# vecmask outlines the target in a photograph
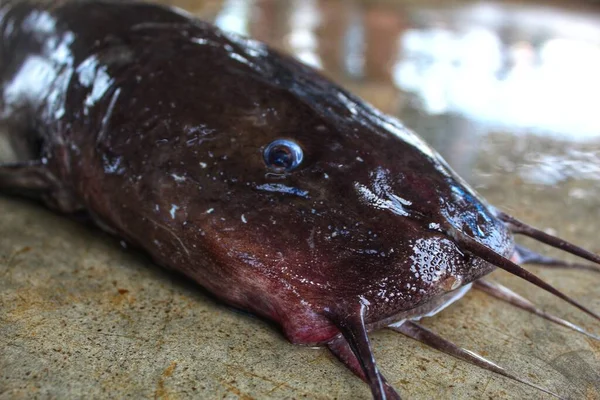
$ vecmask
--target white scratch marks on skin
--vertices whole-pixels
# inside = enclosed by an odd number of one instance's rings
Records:
[[[396,214],[403,216],[408,216],[409,214],[399,202],[394,202],[391,198],[385,199],[379,196],[372,191],[364,185],[360,184],[356,181],[355,187],[365,202],[366,202],[375,207],[381,209],[388,209]]]
[[[211,208],[207,210],[206,213],[207,214],[212,214],[214,212],[214,208]]]
[[[78,74],[80,83],[85,86],[91,89],[84,102],[84,114],[88,114],[90,108],[97,104],[104,96],[114,84],[114,81],[109,74],[105,66],[101,65],[97,57],[95,56],[91,56],[80,64],[76,70]]]
[[[125,168],[121,165],[122,161],[122,157],[117,157],[113,159],[112,160],[108,158],[106,154],[105,153],[102,157],[104,165],[104,171],[108,174],[121,174],[125,172]]]
[[[189,251],[183,242],[176,234],[176,233],[166,226],[159,223],[160,222],[154,221],[151,217],[147,219],[156,226],[162,229],[172,235],[179,243],[181,247],[188,257],[190,256],[190,252]],[[158,241],[155,241],[155,245],[156,243]]]
[[[244,214],[242,214],[241,217],[242,222],[246,224],[247,222],[247,220]]]
[[[184,176],[178,175],[173,173],[171,176],[176,182],[182,182],[186,181],[186,177]]]
[[[429,229],[440,231],[441,231],[441,227],[440,224],[436,223],[431,223],[428,225]]]
[[[408,200],[404,199],[393,193],[393,189],[389,183],[389,172],[381,168],[378,168],[374,175],[372,173],[372,189],[360,183],[355,182],[354,186],[361,198],[370,205],[380,209],[388,209],[394,213],[401,216],[409,216],[409,213],[404,206],[411,206],[412,202]]]
[[[96,143],[101,143],[104,139],[108,130],[108,123],[113,113],[116,103],[121,92],[121,88],[117,88],[113,94],[110,101],[107,112],[102,119],[100,132],[97,137]]]
[[[175,214],[176,212],[179,208],[180,207],[172,203],[170,211],[170,216],[171,214],[172,219],[175,219]]]
[[[256,189],[263,191],[272,192],[276,192],[293,195],[300,197],[308,198],[309,192],[307,191],[281,184],[277,184],[273,183],[274,184],[263,184],[255,186]]]
[[[195,38],[190,38],[190,41],[198,45],[205,46],[209,46],[218,47],[219,45],[220,44],[214,41],[203,38],[199,38],[193,37]]]

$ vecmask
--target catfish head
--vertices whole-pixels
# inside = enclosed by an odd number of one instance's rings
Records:
[[[277,321],[292,342],[315,343],[326,341],[339,332],[330,315],[348,313],[347,308],[366,307],[365,322],[371,326],[434,312],[449,301],[464,286],[495,269],[493,265],[462,250],[453,238],[462,234],[506,257],[512,253],[512,236],[493,210],[449,168],[435,151],[395,119],[382,114],[307,67],[256,42],[211,30],[181,38],[175,46],[170,38],[169,47],[182,49],[179,53],[168,52],[170,59],[140,55],[131,58],[148,60],[136,72],[139,84],[122,85],[120,98],[139,99],[135,104],[117,101],[111,123],[121,128],[108,131],[103,170],[115,170],[115,160],[128,159],[127,173],[140,177],[128,191],[136,203],[129,208],[143,210],[145,216],[126,217],[157,221],[144,227],[142,241],[155,243],[154,257],[188,274],[231,303]],[[153,71],[171,71],[175,63],[178,70],[157,76]],[[203,43],[190,43],[189,37],[201,37]],[[130,156],[144,148],[142,157]],[[152,47],[152,55],[162,51]]]

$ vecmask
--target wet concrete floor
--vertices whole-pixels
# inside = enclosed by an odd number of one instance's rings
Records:
[[[493,204],[532,224],[600,253],[600,125],[596,97],[600,90],[600,10],[556,6],[452,2],[452,8],[406,2],[278,1],[242,1],[208,2],[185,0],[169,2],[234,31],[261,39],[308,62],[381,109],[402,119],[439,150],[454,168]],[[143,254],[121,248],[118,241],[94,228],[60,217],[33,203],[0,196],[0,399],[37,398],[305,398],[326,399],[369,398],[369,389],[325,350],[290,345],[270,324],[219,304],[196,286],[157,267]],[[571,399],[600,399],[600,343],[546,321],[472,290],[465,298],[423,324],[460,345],[485,356],[531,381]],[[388,379],[406,399],[487,398],[502,399],[551,398],[543,393],[435,351],[393,332],[381,331],[372,334],[377,361]],[[596,311],[600,311],[600,274],[530,267],[532,271]],[[492,277],[554,313],[599,333],[600,325],[568,305],[504,272],[495,272]],[[561,253],[527,241],[521,241],[554,256]]]

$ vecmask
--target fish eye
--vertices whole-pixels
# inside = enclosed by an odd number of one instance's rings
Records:
[[[279,172],[288,172],[298,167],[301,163],[303,159],[303,152],[301,147],[294,141],[286,139],[279,139],[270,143],[265,149],[263,155],[265,164],[274,171]]]

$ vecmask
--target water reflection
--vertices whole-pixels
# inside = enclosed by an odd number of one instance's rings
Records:
[[[600,152],[589,152],[573,149],[566,151],[566,155],[558,154],[530,154],[529,159],[519,170],[520,176],[525,180],[534,183],[549,185],[555,185],[570,178],[595,180],[600,176]]]
[[[472,12],[463,11],[450,26],[428,27],[407,30],[401,38],[401,45],[404,50],[402,60],[394,66],[394,81],[400,87],[418,95],[425,110],[432,114],[456,112],[491,125],[512,129],[519,128],[537,132],[588,138],[600,135],[600,122],[593,110],[600,84],[600,28],[593,29],[592,21],[579,21],[577,33],[590,32],[590,37],[577,38],[572,35],[561,37],[563,26],[547,25],[541,27],[537,25],[520,26],[518,22],[530,24],[521,14],[532,10],[497,8],[488,9],[483,18],[477,18],[478,9],[474,6]],[[558,17],[547,12],[539,17]],[[564,15],[562,21],[569,23],[569,15]],[[491,20],[496,22],[486,27]]]

